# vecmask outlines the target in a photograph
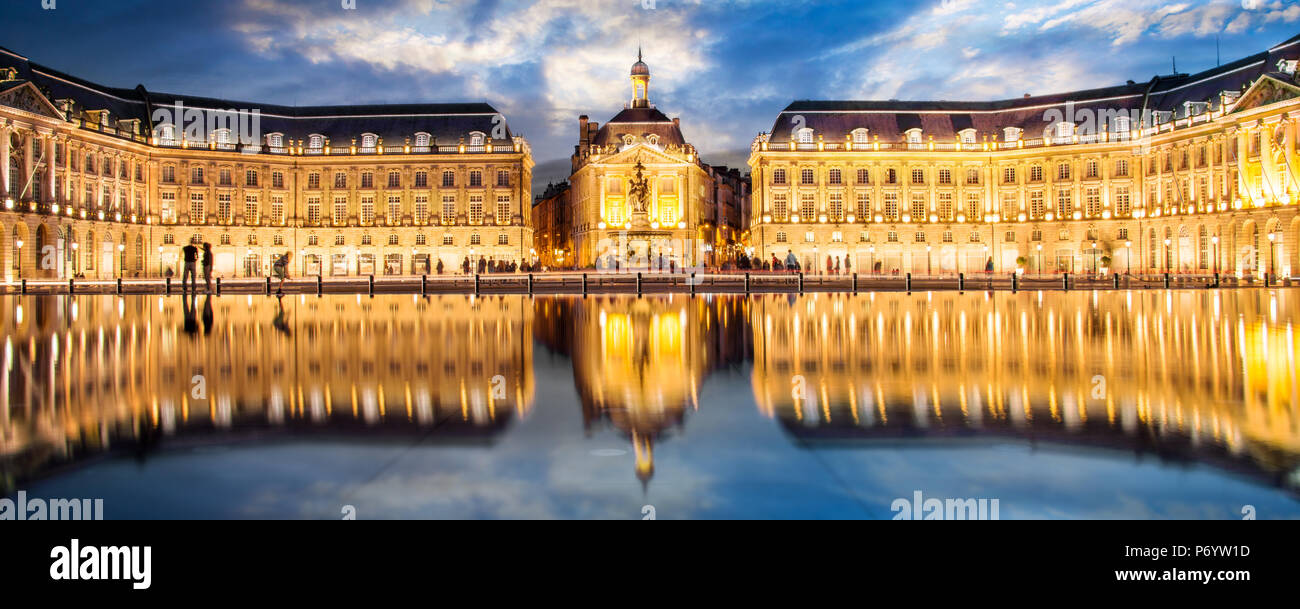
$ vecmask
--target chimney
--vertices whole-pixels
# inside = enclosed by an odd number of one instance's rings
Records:
[[[680,117],[677,117],[673,118],[673,123],[675,127],[680,128]]]
[[[588,135],[588,122],[589,120],[587,115],[580,115],[578,119],[579,121],[579,132],[580,144],[586,146]]]

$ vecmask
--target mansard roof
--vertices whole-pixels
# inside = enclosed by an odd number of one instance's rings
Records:
[[[884,142],[901,141],[908,130],[919,128],[927,139],[932,136],[939,141],[953,141],[962,130],[975,129],[977,140],[1003,138],[1005,128],[1019,128],[1029,137],[1039,137],[1049,125],[1044,115],[1053,108],[1068,119],[1067,103],[1072,104],[1075,116],[1089,112],[1094,116],[1107,116],[1100,113],[1122,111],[1141,117],[1143,112],[1171,112],[1173,117],[1182,118],[1187,115],[1187,102],[1208,103],[1208,109],[1217,110],[1221,104],[1220,94],[1225,91],[1241,92],[1265,73],[1276,73],[1279,60],[1300,58],[1300,34],[1270,49],[1196,74],[1177,74],[1157,76],[1145,82],[1130,81],[1123,85],[1045,95],[990,101],[934,101],[864,100],[855,101],[805,100],[792,102],[778,116],[770,132],[774,141],[791,138],[792,129],[800,125],[811,128],[828,142],[842,141],[855,130],[864,128]]]
[[[170,109],[178,102],[189,108],[213,110],[259,110],[262,134],[281,133],[288,139],[305,139],[313,134],[331,138],[333,145],[344,145],[368,132],[384,138],[386,145],[397,145],[421,132],[431,134],[439,144],[451,145],[473,132],[481,132],[488,137],[498,125],[505,127],[504,140],[512,139],[513,135],[495,108],[486,102],[314,106],[290,106],[148,91],[142,84],[133,89],[110,87],[91,82],[36,63],[0,46],[0,68],[16,68],[19,79],[30,81],[51,101],[69,99],[74,101],[76,111],[108,110],[112,120],[139,119],[143,130],[152,124],[151,118],[157,109]]]
[[[686,143],[678,124],[654,107],[644,108],[627,107],[623,109],[599,129],[592,143],[597,145],[616,144],[621,143],[623,135],[631,135],[641,138],[651,135],[657,135],[662,145],[682,145]]]

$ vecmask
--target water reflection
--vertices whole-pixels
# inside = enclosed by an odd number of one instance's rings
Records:
[[[534,469],[552,452],[613,434],[630,453],[630,469],[607,475],[635,481],[644,497],[654,485],[683,482],[655,471],[665,447],[704,469],[709,459],[691,443],[670,441],[694,431],[720,452],[740,443],[751,466],[788,451],[911,449],[1005,441],[1154,456],[1161,462],[1202,466],[1294,494],[1299,483],[1300,441],[1293,323],[1300,300],[1293,291],[1229,291],[922,294],[600,297],[442,296],[210,297],[4,297],[0,314],[5,339],[0,391],[0,443],[6,493],[27,481],[59,476],[63,466],[120,448],[142,457],[194,445],[242,443],[258,445],[284,438],[359,441],[404,446],[476,446],[485,461],[529,445]],[[814,466],[785,464],[758,474],[733,468],[712,474],[740,485],[763,475],[798,481]],[[765,437],[751,422],[776,422],[781,434]],[[713,421],[691,425],[702,410],[713,410]],[[534,342],[555,359],[535,362]],[[581,415],[575,424],[552,425],[570,414]],[[595,472],[588,485],[613,483]],[[701,397],[712,383],[717,398]],[[527,474],[547,485],[546,473]]]

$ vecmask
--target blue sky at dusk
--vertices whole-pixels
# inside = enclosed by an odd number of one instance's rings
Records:
[[[0,44],[37,62],[103,84],[267,103],[308,105],[486,100],[495,105],[532,144],[540,181],[566,176],[580,113],[604,123],[631,95],[626,75],[640,44],[652,71],[651,98],[668,116],[681,117],[686,136],[712,164],[743,164],[752,137],[770,128],[777,113],[794,99],[994,99],[1111,85],[1171,72],[1171,57],[1181,72],[1196,72],[1216,65],[1216,37],[1223,63],[1263,50],[1294,35],[1300,23],[1300,2],[1275,0],[1162,1],[1158,0],[925,0],[918,2],[818,2],[794,0],[356,0],[356,10],[344,10],[340,0],[56,0],[54,10],[43,10],[41,0],[7,0],[0,8]]]

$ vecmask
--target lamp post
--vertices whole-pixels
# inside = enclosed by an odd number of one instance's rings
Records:
[[[868,249],[869,250],[870,264],[871,271],[874,276],[875,273],[875,263],[874,259],[875,249],[874,245],[870,245]]]
[[[1126,240],[1125,243],[1126,254],[1127,274],[1131,276],[1131,254],[1132,240]]]
[[[159,266],[159,277],[162,278],[164,274],[163,261],[163,255],[164,247],[160,245],[157,249],[158,250]]]
[[[124,252],[125,248],[125,243],[119,243],[118,246],[119,257],[118,262],[118,277],[120,278],[124,277],[125,269],[125,256]]]
[[[20,239],[15,241],[17,253],[17,277],[21,280],[22,266],[22,255],[21,253],[24,242]]]
[[[1170,272],[1171,262],[1170,257],[1170,253],[1171,239],[1167,238],[1164,241],[1165,248],[1164,257],[1164,267],[1166,273]]]
[[[1098,264],[1098,254],[1097,243],[1093,242],[1091,245],[1091,249],[1093,258],[1093,262],[1092,273],[1095,275],[1099,273]]]
[[[927,275],[932,275],[932,254],[931,256],[932,246],[927,244],[926,248],[927,254]]]
[[[1043,271],[1043,256],[1042,251],[1043,247],[1041,243],[1036,245],[1037,256],[1038,254],[1037,274],[1042,275]]]
[[[79,244],[74,241],[70,246],[72,250],[72,258],[71,263],[72,267],[71,271],[73,276],[75,276],[77,272],[78,266],[78,254]]]

